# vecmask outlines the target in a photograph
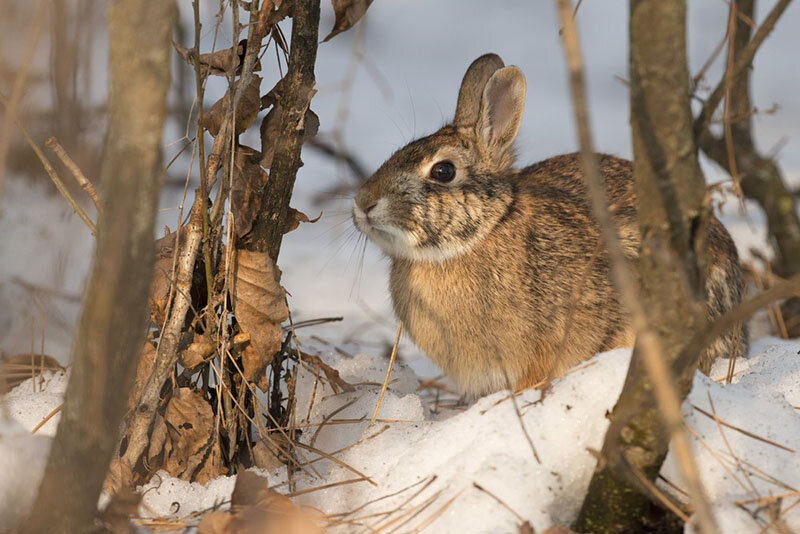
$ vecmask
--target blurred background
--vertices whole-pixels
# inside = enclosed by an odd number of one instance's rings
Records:
[[[343,316],[344,321],[317,328],[314,333],[343,346],[350,344],[368,350],[386,350],[396,330],[387,290],[387,264],[375,246],[358,239],[348,216],[354,188],[395,150],[415,138],[433,131],[452,118],[460,79],[471,60],[490,50],[523,70],[528,80],[528,99],[518,142],[520,166],[577,149],[555,2],[450,0],[376,0],[358,26],[319,46],[316,73],[318,93],[311,103],[322,124],[315,146],[305,145],[292,205],[313,217],[322,213],[319,223],[305,224],[285,237],[279,261],[295,321],[326,316]],[[43,351],[66,364],[93,251],[93,237],[52,185],[41,164],[16,126],[10,128],[6,166],[0,185],[0,351],[6,354]],[[91,181],[97,179],[105,125],[108,47],[105,21],[107,5],[103,0],[0,1],[0,91],[7,98],[21,69],[27,74],[17,117],[41,147],[49,136],[55,136]],[[791,187],[800,188],[800,42],[800,6],[791,5],[756,57],[753,81],[756,139],[761,152],[774,155]],[[577,18],[584,49],[596,149],[627,158],[631,156],[627,85],[627,2],[620,0],[583,0]],[[193,70],[175,54],[168,123],[162,140],[166,173],[156,234],[177,226],[184,197],[187,210],[199,179],[191,148],[195,82]],[[689,1],[689,60],[692,76],[702,68],[724,37],[729,7],[723,0]],[[727,202],[722,215],[745,257],[753,246],[765,250],[762,214],[754,203]],[[231,21],[217,17],[221,3],[201,0],[201,53],[231,47]],[[179,0],[180,17],[173,38],[185,47],[194,45],[191,1]],[[262,93],[281,77],[274,42],[262,57]],[[92,203],[48,149],[44,152],[92,218],[95,214]],[[714,62],[699,83],[698,97],[704,97],[720,78],[725,54]],[[206,109],[225,92],[227,81],[221,77],[210,77],[206,91]],[[705,159],[703,166],[710,184],[728,177]],[[408,344],[402,352],[423,375],[426,364]],[[333,26],[333,11],[324,1],[320,34]],[[242,135],[241,143],[259,147],[257,131]],[[774,2],[760,1],[756,23]],[[283,34],[290,36],[290,25],[283,23]],[[8,122],[3,109],[0,126]]]

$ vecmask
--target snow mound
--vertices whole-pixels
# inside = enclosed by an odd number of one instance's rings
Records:
[[[328,385],[315,384],[315,374],[305,370],[297,384],[298,423],[302,443],[338,458],[336,463],[303,449],[300,461],[312,463],[293,475],[292,484],[296,502],[316,507],[340,522],[330,532],[364,532],[385,527],[443,533],[516,532],[522,520],[528,520],[539,531],[553,525],[568,525],[577,513],[597,461],[591,451],[600,448],[608,425],[605,412],[612,409],[621,389],[630,357],[630,350],[616,350],[596,356],[553,384],[543,397],[539,391],[525,391],[512,399],[508,392],[497,392],[459,410],[435,413],[417,390],[418,380],[412,369],[398,362],[375,425],[369,424],[388,362],[383,358],[361,355],[351,358],[328,352],[320,354],[356,391],[334,393]],[[699,470],[722,532],[758,533],[777,516],[790,531],[800,531],[800,509],[795,488],[800,487],[800,413],[796,408],[800,399],[800,342],[765,338],[753,343],[751,356],[738,362],[733,384],[722,384],[728,362],[720,362],[710,378],[698,374],[683,410]],[[55,406],[66,382],[63,376],[54,375],[43,393],[33,393],[31,383],[23,384],[7,396],[14,421],[0,425],[0,457],[7,467],[0,483],[0,515],[18,519],[31,503],[50,440],[29,435],[29,429],[42,417],[28,414],[26,405],[45,415]],[[203,485],[177,480],[159,472],[143,490],[142,516],[179,518],[228,504],[235,477],[221,477]],[[662,468],[660,486],[680,500],[682,482],[671,452]],[[261,472],[279,492],[290,492],[286,469]]]

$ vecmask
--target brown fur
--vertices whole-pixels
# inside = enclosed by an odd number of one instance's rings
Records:
[[[474,125],[446,126],[434,134],[414,142],[394,154],[358,192],[353,213],[357,226],[388,253],[392,260],[390,286],[395,311],[411,338],[469,394],[479,395],[507,387],[525,387],[560,374],[598,352],[633,344],[633,332],[611,282],[610,263],[591,212],[578,154],[561,155],[520,170],[513,169],[513,139],[518,128],[525,80],[515,67],[499,68],[482,93],[473,86],[463,87],[458,103],[469,102],[469,108],[458,116],[475,117],[474,108],[482,110]],[[735,247],[723,226],[713,218],[708,240],[711,261],[706,284],[709,318],[715,318],[741,300],[742,284]],[[633,262],[638,256],[639,241],[631,163],[613,156],[599,155],[599,164],[611,208],[626,255]],[[701,365],[706,371],[716,356],[732,354],[735,340],[731,332],[706,351]],[[427,177],[432,163],[450,160],[456,168],[456,179],[444,185]],[[497,56],[475,60],[483,76],[497,66]],[[746,351],[746,332],[737,350]],[[466,95],[483,99],[479,107]],[[494,108],[503,110],[503,115],[491,115]],[[518,115],[508,118],[508,110],[513,108]]]

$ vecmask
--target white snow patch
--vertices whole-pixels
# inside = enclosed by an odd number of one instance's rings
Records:
[[[551,525],[568,525],[576,515],[596,463],[590,449],[600,449],[608,423],[604,413],[612,409],[623,384],[631,350],[615,350],[595,357],[555,382],[542,400],[539,390],[522,392],[515,400],[541,463],[534,456],[507,391],[482,398],[462,410],[434,414],[416,391],[417,379],[410,367],[397,363],[376,425],[368,425],[388,363],[384,358],[361,355],[351,358],[327,352],[320,355],[348,382],[356,385],[356,391],[334,394],[328,386],[318,385],[309,421],[304,421],[314,385],[314,373],[304,372],[298,384],[298,414],[307,425],[300,440],[339,458],[348,468],[304,451],[321,478],[300,472],[294,478],[296,491],[357,479],[361,472],[376,484],[360,480],[301,495],[295,499],[329,514],[353,512],[350,517],[374,528],[394,519],[407,530],[423,526],[430,532],[516,532],[520,519],[476,487],[476,483],[496,496],[539,531]],[[800,392],[800,342],[767,338],[754,341],[750,358],[739,360],[733,384],[718,383],[698,373],[691,394],[683,406],[687,425],[703,441],[691,441],[697,464],[722,532],[759,533],[768,520],[765,512],[752,500],[790,492],[800,486],[800,459],[796,451],[800,450]],[[4,398],[12,418],[0,423],[0,516],[6,525],[19,520],[29,508],[40,479],[50,439],[31,435],[29,430],[60,402],[67,379],[62,372],[50,376],[43,391],[34,393],[30,381],[22,384]],[[142,516],[176,518],[218,507],[226,508],[236,477],[220,477],[204,485],[177,480],[160,471],[143,489]],[[791,495],[779,503],[787,527],[800,532],[800,507],[789,509],[799,498]],[[660,474],[675,485],[682,486],[674,457],[670,452]],[[262,473],[278,491],[287,491],[286,468]],[[726,423],[764,439],[758,439],[717,423],[694,407],[716,414]],[[712,376],[718,379],[725,374],[726,362],[719,362]],[[349,524],[333,532],[365,532]],[[317,433],[318,424],[327,419],[328,423]]]
[[[35,499],[48,455],[51,439],[45,436],[32,435],[29,430],[15,420],[0,417],[0,532],[7,528],[12,528],[27,516]]]

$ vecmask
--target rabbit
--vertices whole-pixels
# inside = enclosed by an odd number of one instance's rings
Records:
[[[523,389],[558,376],[601,351],[634,345],[634,331],[611,280],[609,256],[601,244],[600,231],[591,212],[579,153],[558,156],[521,169],[515,168],[514,140],[520,125],[526,91],[525,77],[517,67],[505,65],[496,54],[487,54],[472,62],[462,81],[453,122],[397,151],[357,190],[352,209],[353,224],[390,258],[390,291],[395,313],[412,340],[469,396],[474,398],[505,388]],[[709,234],[710,267],[705,278],[708,319],[716,318],[740,302],[744,284],[734,243],[720,222],[712,217]],[[640,238],[636,214],[631,161],[599,153],[598,162],[626,258],[637,261]],[[747,352],[747,331],[730,330],[703,353],[700,366],[707,373],[715,357]]]

